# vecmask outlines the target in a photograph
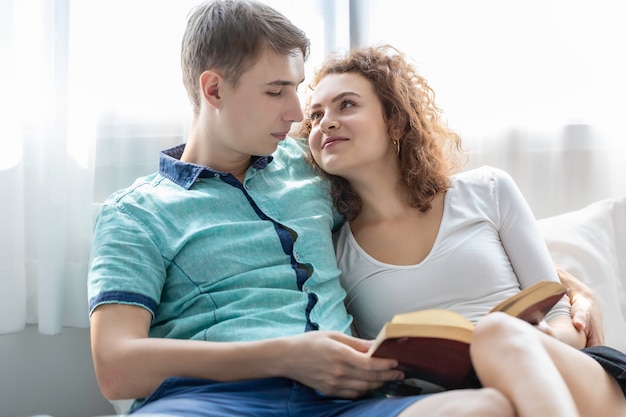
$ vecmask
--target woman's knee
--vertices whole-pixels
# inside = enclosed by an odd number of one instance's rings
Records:
[[[529,355],[541,345],[537,333],[530,325],[504,313],[491,313],[484,317],[476,324],[470,349],[471,357],[475,367],[484,370],[486,366],[497,366],[510,358],[516,358],[520,360]]]
[[[533,336],[533,328],[526,323],[505,313],[498,312],[494,312],[483,317],[475,326],[472,343],[475,344],[485,343],[489,345],[493,345],[493,343],[513,343],[517,340],[524,341]]]

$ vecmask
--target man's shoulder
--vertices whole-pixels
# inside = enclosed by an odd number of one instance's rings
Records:
[[[131,185],[113,192],[102,204],[98,209],[96,223],[99,227],[116,228],[122,228],[126,230],[139,230],[150,233],[155,241],[168,233],[168,225],[176,223],[176,219],[181,217],[181,211],[187,206],[180,204],[186,193],[179,191],[184,189],[180,188],[163,176],[156,172],[146,176],[137,178]]]
[[[128,202],[132,202],[136,200],[145,198],[149,194],[154,193],[154,189],[161,183],[164,178],[157,172],[155,172],[144,176],[136,178],[131,184],[123,188],[117,190],[111,193],[104,202],[104,205],[114,205]]]
[[[306,139],[304,139],[288,136],[281,142],[279,144],[274,156],[279,157],[298,159],[303,159],[307,157],[308,151],[308,144]]]
[[[268,172],[277,173],[284,173],[293,179],[298,178],[303,178],[312,179],[317,177],[308,156],[308,145],[307,140],[290,137],[288,137],[279,143],[277,148],[272,155],[272,162],[269,166]]]

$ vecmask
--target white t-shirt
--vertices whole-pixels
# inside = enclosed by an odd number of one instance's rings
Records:
[[[416,265],[400,266],[380,262],[368,255],[356,242],[347,223],[336,234],[336,252],[339,265],[342,271],[341,282],[347,292],[346,306],[354,317],[354,326],[360,337],[374,338],[384,324],[395,314],[430,308],[443,308],[457,312],[475,322],[499,302],[540,280],[559,281],[556,271],[534,216],[513,179],[504,171],[487,166],[462,173],[452,176],[452,185],[445,195],[443,217],[433,248],[423,261]],[[558,316],[569,315],[569,302],[564,297],[546,317],[548,321]]]

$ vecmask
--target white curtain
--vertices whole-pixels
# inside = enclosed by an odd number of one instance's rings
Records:
[[[93,146],[96,126],[93,121],[94,102],[88,91],[87,79],[79,74],[70,79],[71,74],[87,70],[89,61],[78,62],[70,55],[81,54],[85,44],[77,44],[70,38],[69,1],[4,1],[0,2],[0,54],[2,61],[0,68],[0,130],[1,134],[0,179],[3,201],[0,205],[0,333],[18,332],[28,323],[38,323],[41,333],[55,334],[60,332],[62,325],[87,326],[85,272],[89,254],[93,187]]]
[[[42,334],[59,334],[65,326],[88,327],[86,277],[94,215],[108,194],[157,169],[159,150],[183,142],[189,123],[190,109],[180,76],[179,47],[187,13],[198,0],[0,0],[0,334],[20,331],[27,324],[37,324]],[[539,0],[520,2],[445,0],[266,0],[304,29],[312,39],[312,52],[307,69],[308,75],[329,51],[360,44],[391,42],[410,54],[433,87],[451,125],[460,132],[470,153],[470,167],[486,163],[506,169],[515,176],[539,218],[575,208],[603,197],[626,195],[622,114],[626,114],[623,53],[625,36],[617,3]]]

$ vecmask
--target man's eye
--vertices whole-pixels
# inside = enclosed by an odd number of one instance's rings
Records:
[[[279,96],[280,96],[281,92],[282,91],[269,91],[267,94],[274,97]]]

